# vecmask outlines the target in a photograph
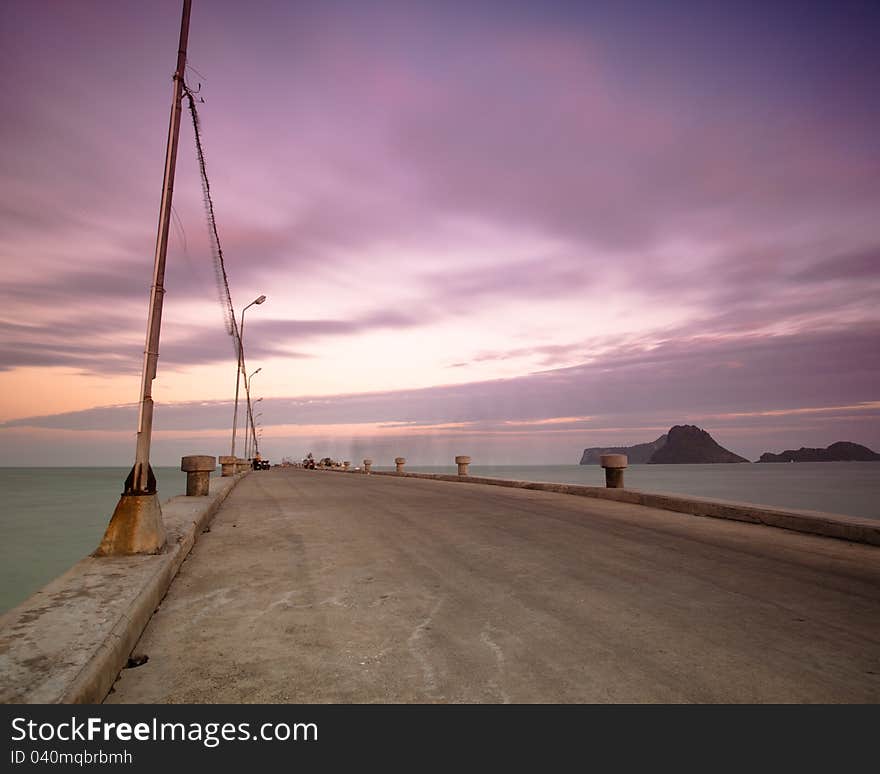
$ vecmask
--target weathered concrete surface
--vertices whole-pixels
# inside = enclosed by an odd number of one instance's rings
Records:
[[[541,491],[439,482],[402,476],[362,476],[278,468],[248,477],[229,497],[185,564],[136,648],[150,657],[144,666],[123,671],[109,702],[878,702],[880,690],[880,548],[765,527]]]
[[[216,457],[207,455],[188,455],[181,458],[181,470],[187,474],[186,496],[207,496],[210,492],[210,475],[216,468]]]
[[[392,473],[385,471],[374,471],[375,475],[398,475],[439,481],[477,483],[495,486],[535,490],[611,500],[617,502],[675,511],[686,514],[766,525],[794,531],[880,546],[880,520],[806,510],[791,511],[759,504],[697,498],[691,496],[646,492],[632,489],[610,488],[551,482],[537,482],[469,476],[464,479],[456,475],[421,473]]]
[[[88,557],[0,618],[0,703],[99,703],[106,695],[194,542],[222,502],[241,477],[217,480],[209,497],[174,497],[162,505],[162,515],[168,538],[165,553],[155,555]]]
[[[140,554],[156,554],[164,549],[167,537],[163,522],[160,504],[157,493],[146,495],[137,495],[123,494],[117,504],[107,528],[95,552],[95,556],[124,556]]]
[[[600,456],[600,464],[605,470],[606,488],[623,488],[624,484],[624,469],[627,468],[627,456],[623,454],[605,454]]]

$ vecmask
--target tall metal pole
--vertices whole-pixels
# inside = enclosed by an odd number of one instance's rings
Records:
[[[149,462],[153,414],[152,383],[156,376],[164,292],[164,281],[180,123],[191,5],[191,0],[184,0],[176,70],[173,77],[173,92],[155,256],[142,375],[141,399],[139,413],[135,463],[125,485],[125,494],[150,494],[156,491],[155,481]]]
[[[250,459],[249,450],[249,422],[252,416],[251,409],[251,404],[249,386],[250,379],[245,375],[244,381],[246,394],[246,414],[244,448],[244,459]]]
[[[252,424],[253,418],[251,399],[249,388],[253,377],[263,369],[260,367],[251,373],[250,376],[245,376],[244,381],[247,407],[246,414],[245,437],[245,458],[249,460],[250,456],[249,450],[250,446],[249,437],[249,423]]]
[[[234,411],[231,446],[230,456],[235,457],[235,449],[237,429],[237,413],[241,375],[244,368],[243,340],[244,313],[253,303],[253,302],[242,309],[238,341],[239,345],[238,350],[238,362],[236,382]]]
[[[252,457],[256,456],[259,452],[256,438],[255,415],[253,414],[253,410],[251,410],[251,428],[252,438],[251,447]],[[257,403],[263,399],[261,398],[254,403]]]
[[[149,463],[153,414],[152,383],[156,376],[164,289],[164,280],[182,102],[191,7],[191,0],[183,0],[183,4],[177,62],[173,78],[173,91],[158,228],[142,374],[141,396],[138,420],[135,462],[125,482],[124,490],[95,555],[103,556],[157,553],[165,547],[166,535],[156,489],[156,480]]]
[[[237,368],[233,424],[230,456],[235,458],[235,450],[237,430],[237,413],[240,390],[240,381],[245,368],[243,346],[243,337],[244,315],[245,311],[254,305],[260,305],[266,301],[266,295],[261,295],[242,309],[241,316],[241,320],[238,333],[238,364]]]

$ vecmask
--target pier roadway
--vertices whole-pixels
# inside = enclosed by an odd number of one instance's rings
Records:
[[[880,702],[880,548],[778,529],[555,493],[408,478],[276,468],[247,476],[227,498],[207,534],[202,534],[134,651],[150,658],[143,666],[124,670],[107,702],[294,702],[298,703],[557,702]]]

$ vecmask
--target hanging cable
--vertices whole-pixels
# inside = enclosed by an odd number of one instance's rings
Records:
[[[201,127],[200,120],[196,107],[195,95],[189,87],[184,84],[184,94],[188,101],[193,124],[198,162],[199,164],[204,203],[207,217],[210,242],[219,299],[223,309],[225,326],[228,334],[233,337],[236,354],[240,353],[240,335],[230,291],[223,253],[216,222],[213,202],[207,173],[204,153],[201,138]]]

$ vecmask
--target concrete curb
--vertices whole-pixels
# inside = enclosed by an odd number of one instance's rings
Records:
[[[650,493],[628,489],[612,489],[571,484],[536,482],[441,474],[397,472],[372,470],[369,475],[380,475],[403,478],[416,478],[463,483],[480,484],[560,493],[639,505],[698,516],[761,524],[797,532],[880,546],[880,520],[876,520],[814,511],[792,511],[747,503],[700,499],[684,496]]]
[[[0,703],[99,703],[104,699],[195,542],[233,488],[248,472],[229,477],[212,479],[212,493],[206,497],[174,497],[162,504],[163,519],[168,535],[167,549],[163,554],[125,557],[87,557],[15,608],[0,616]]]

